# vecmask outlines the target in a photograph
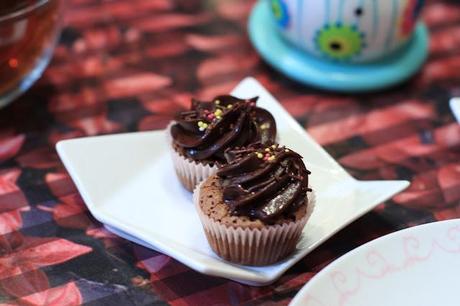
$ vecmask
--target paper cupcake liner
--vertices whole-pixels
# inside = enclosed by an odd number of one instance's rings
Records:
[[[215,221],[202,212],[199,203],[200,184],[195,190],[193,197],[200,218],[208,241],[211,247],[216,254],[224,259],[233,263],[257,266],[268,265],[282,260],[294,251],[307,221],[312,214],[315,204],[315,196],[313,192],[309,194],[307,213],[302,219],[284,224],[280,225],[269,225],[261,229],[255,229],[227,226]]]
[[[217,169],[218,169],[216,165],[211,166],[207,164],[205,164],[190,160],[184,156],[180,154],[173,148],[172,143],[172,138],[170,135],[170,128],[175,122],[171,122],[166,129],[166,133],[167,143],[170,144],[170,152],[175,170],[176,174],[180,181],[187,190],[192,191],[195,187],[198,184],[210,176],[216,173]]]

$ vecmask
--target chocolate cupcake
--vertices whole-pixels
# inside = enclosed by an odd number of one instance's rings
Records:
[[[179,113],[170,127],[170,131],[173,163],[179,179],[190,192],[200,182],[216,172],[219,165],[227,164],[224,153],[229,148],[245,146],[257,142],[269,145],[275,141],[276,135],[276,124],[272,115],[266,110],[256,106],[257,97],[250,99],[239,99],[229,95],[217,96],[212,102],[203,102],[192,100],[191,110]]]
[[[307,192],[311,191],[308,186],[308,177],[310,173],[306,168],[300,155],[284,147],[273,145],[268,147],[260,144],[256,144],[245,148],[226,151],[227,164],[219,169],[216,174],[210,177],[199,185],[195,190],[194,199],[206,236],[211,247],[217,255],[231,262],[246,265],[268,265],[281,260],[294,251],[299,240],[303,229],[314,207],[314,201],[311,196],[307,198]]]

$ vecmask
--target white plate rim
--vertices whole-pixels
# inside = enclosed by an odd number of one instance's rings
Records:
[[[402,229],[374,239],[358,247],[351,250],[333,261],[319,272],[304,285],[290,302],[288,306],[299,306],[304,305],[305,299],[309,292],[310,288],[323,281],[323,278],[336,269],[348,261],[353,257],[358,255],[367,250],[373,249],[377,249],[376,246],[390,244],[397,239],[409,234],[410,234],[428,229],[447,227],[457,223],[460,227],[460,218],[446,220],[430,222],[407,228]]]

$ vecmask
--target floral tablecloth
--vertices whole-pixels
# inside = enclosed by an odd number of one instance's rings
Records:
[[[0,112],[0,303],[28,305],[74,305],[84,303],[92,305],[186,305],[245,304],[286,305],[305,283],[334,259],[365,242],[396,230],[432,221],[460,217],[460,126],[455,121],[448,107],[448,98],[460,94],[460,5],[454,0],[428,1],[423,17],[431,32],[430,57],[421,72],[408,83],[384,92],[361,95],[338,95],[303,87],[290,81],[268,67],[251,47],[246,34],[246,19],[254,2],[245,0],[203,1],[181,0],[69,0],[65,27],[51,64],[37,84],[17,101]],[[269,89],[320,144],[358,179],[409,179],[412,183],[408,189],[353,223],[290,269],[275,283],[267,287],[257,288],[197,273],[167,256],[126,241],[111,234],[89,215],[84,203],[56,154],[54,147],[58,140],[84,136],[164,128],[174,113],[187,107],[191,97],[212,98],[215,94],[226,93],[246,75],[253,75]]]

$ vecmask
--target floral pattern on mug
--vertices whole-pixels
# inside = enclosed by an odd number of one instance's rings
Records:
[[[288,8],[286,4],[283,0],[271,0],[271,8],[276,21],[281,27],[286,28],[289,26],[289,15]]]
[[[353,25],[344,25],[340,23],[334,24],[327,24],[317,32],[315,39],[316,47],[322,55],[335,60],[344,61],[349,60],[355,56],[359,55],[366,46],[364,39],[365,35],[359,31],[357,27]]]
[[[268,1],[260,1],[265,3],[268,10],[276,10],[280,11],[286,6],[289,17],[287,26],[277,25],[277,33],[294,46],[314,56],[319,56],[325,52],[319,51],[316,40],[317,33],[327,26],[339,24],[349,26],[355,26],[359,32],[365,34],[365,48],[358,54],[346,59],[346,61],[356,63],[366,63],[381,59],[392,54],[407,43],[414,32],[417,21],[426,2],[425,0],[379,0],[367,1],[363,0],[351,1],[339,0],[335,1],[329,0],[272,0]],[[268,12],[275,23],[279,22],[273,12]],[[418,37],[423,37],[423,28],[419,28]],[[276,15],[281,18],[281,12]]]

